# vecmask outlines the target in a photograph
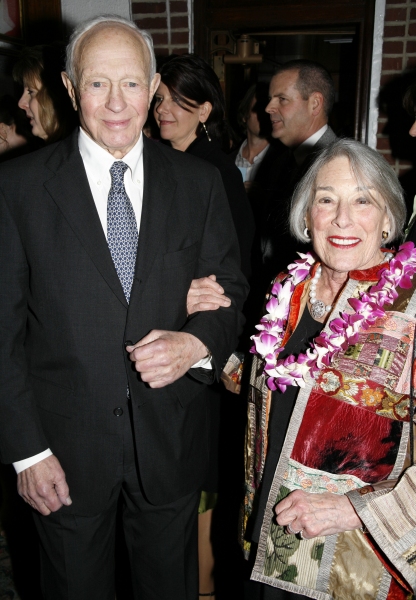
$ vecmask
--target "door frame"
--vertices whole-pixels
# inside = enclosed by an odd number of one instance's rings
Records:
[[[269,28],[289,29],[304,26],[313,27],[333,25],[358,25],[358,48],[357,81],[355,104],[354,131],[354,138],[363,142],[368,142],[373,48],[373,37],[376,0],[338,0],[322,2],[318,4],[312,0],[275,0],[271,5],[269,0],[258,0],[254,10],[252,0],[225,0],[194,0],[194,16],[195,52],[207,60],[211,60],[210,41],[212,30],[240,30],[246,28]]]

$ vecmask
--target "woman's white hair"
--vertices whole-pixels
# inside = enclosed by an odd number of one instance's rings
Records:
[[[304,234],[306,218],[309,214],[316,191],[316,181],[319,171],[327,164],[336,158],[343,157],[348,158],[351,170],[360,186],[373,188],[385,201],[387,215],[390,223],[389,235],[382,243],[388,243],[398,238],[402,232],[406,217],[406,208],[403,196],[403,190],[394,171],[382,156],[375,150],[359,142],[349,139],[339,139],[323,150],[315,160],[296,188],[292,199],[289,220],[291,233],[299,240],[303,242],[311,241]],[[371,189],[368,193],[371,197]]]
[[[139,29],[135,23],[118,15],[108,14],[104,14],[92,18],[85,21],[76,27],[71,36],[66,51],[66,72],[72,84],[76,87],[78,83],[77,79],[78,75],[77,70],[77,58],[76,53],[78,43],[85,34],[97,25],[104,24],[111,27],[114,24],[120,24],[128,27],[135,31],[143,40],[147,47],[149,52],[149,85],[152,80],[156,72],[156,60],[154,52],[152,36],[145,30]]]

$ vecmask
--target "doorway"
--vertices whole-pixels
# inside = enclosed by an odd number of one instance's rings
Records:
[[[337,93],[337,104],[331,116],[331,124],[336,132],[366,142],[368,131],[368,111],[370,88],[375,0],[339,0],[317,3],[312,0],[258,0],[255,4],[250,0],[194,0],[195,18],[195,51],[206,58],[215,69],[216,56],[234,53],[237,40],[244,34],[253,38],[258,45],[258,51],[263,57],[262,62],[253,64],[247,68],[240,64],[225,65],[223,71],[223,82],[230,121],[233,122],[237,97],[241,98],[250,83],[257,81],[269,81],[277,65],[295,58],[304,58],[320,62],[329,70],[333,77]]]

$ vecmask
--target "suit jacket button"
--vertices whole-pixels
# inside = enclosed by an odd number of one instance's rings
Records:
[[[123,414],[123,409],[120,407],[118,407],[113,410],[113,414],[117,417],[122,416]]]

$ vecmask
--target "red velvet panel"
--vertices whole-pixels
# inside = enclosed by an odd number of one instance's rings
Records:
[[[360,408],[312,391],[292,453],[292,458],[305,466],[336,474],[351,474],[368,483],[373,483],[387,478],[393,468],[400,442],[402,423],[373,414]]]

